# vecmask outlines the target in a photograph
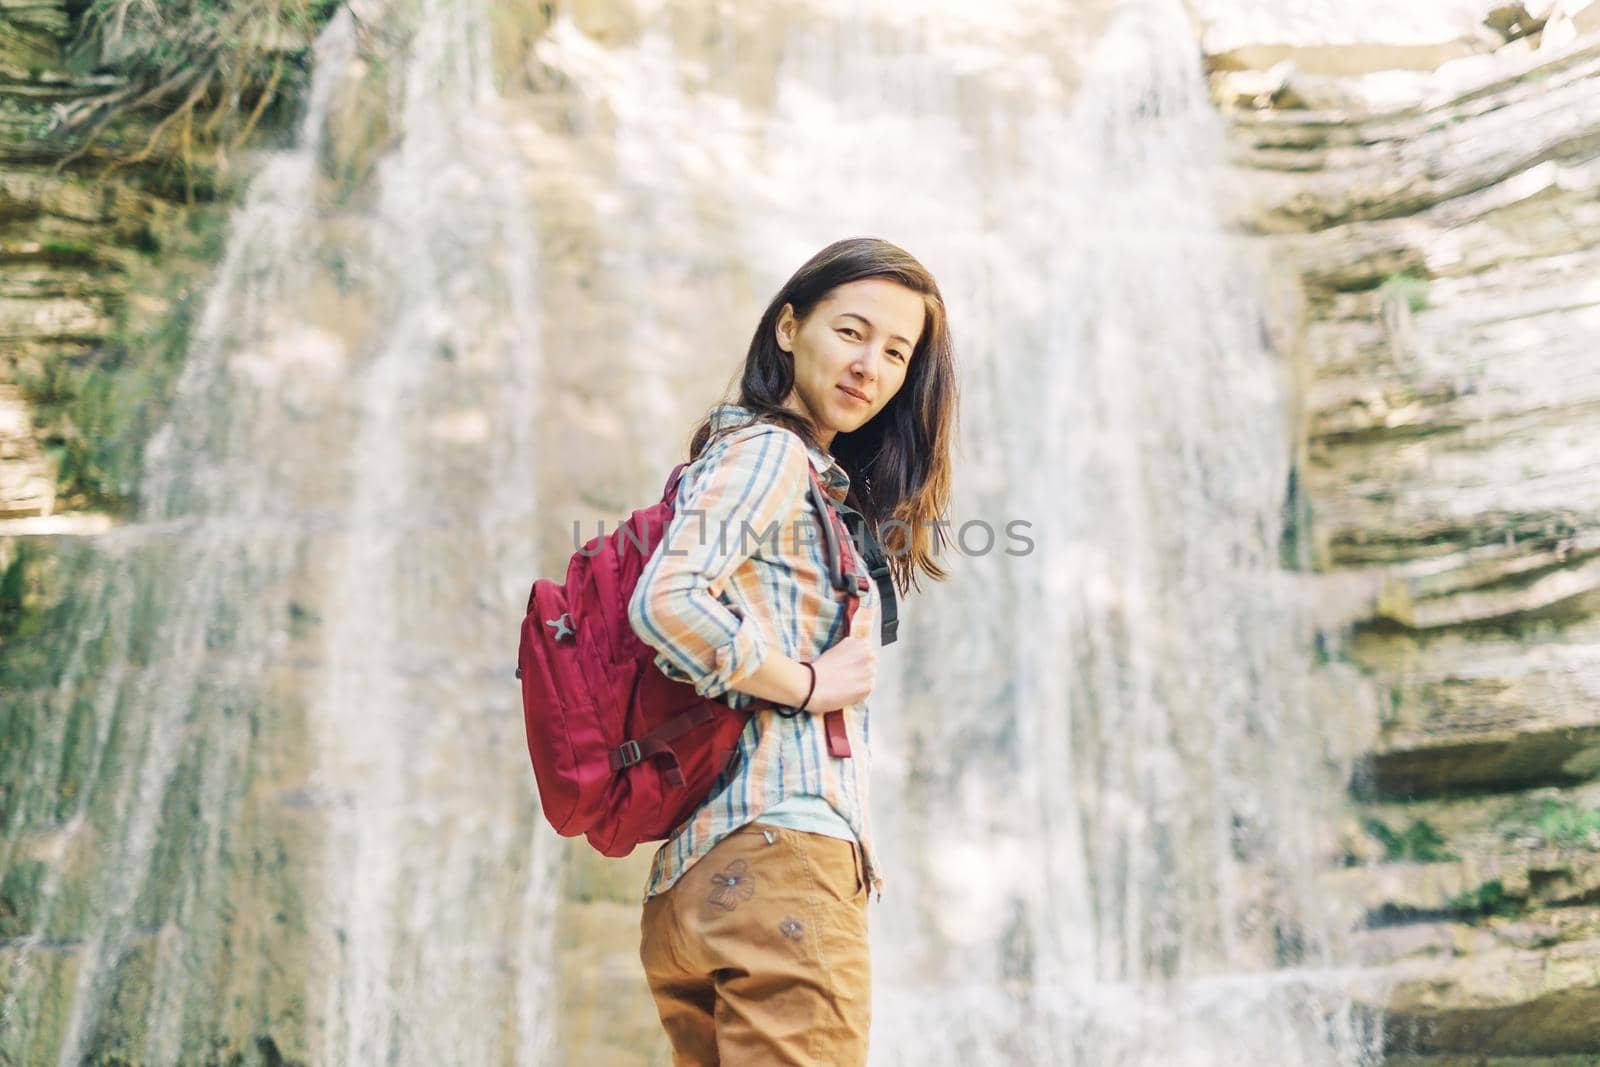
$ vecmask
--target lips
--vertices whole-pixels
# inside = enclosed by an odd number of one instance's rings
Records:
[[[870,400],[863,394],[858,391],[847,386],[840,385],[838,388],[847,395],[859,400],[864,403],[870,404]]]

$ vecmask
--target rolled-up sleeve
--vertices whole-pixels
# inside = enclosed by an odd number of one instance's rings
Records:
[[[788,518],[807,490],[809,458],[805,445],[795,434],[770,424],[739,430],[712,445],[701,462],[686,468],[672,521],[642,573],[629,602],[629,622],[640,639],[658,651],[657,664],[667,675],[692,682],[698,693],[715,699],[757,669],[769,654],[768,642],[754,618],[744,617],[723,592],[727,579],[764,542],[772,544],[770,530]]]

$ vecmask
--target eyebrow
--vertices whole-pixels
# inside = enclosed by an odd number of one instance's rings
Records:
[[[848,316],[858,319],[870,329],[874,327],[869,319],[857,313],[851,312],[841,312],[840,317]],[[908,347],[915,347],[908,339],[900,335],[894,335],[889,339],[899,341],[903,343]]]

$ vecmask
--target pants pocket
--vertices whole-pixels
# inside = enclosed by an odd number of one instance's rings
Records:
[[[865,901],[868,893],[861,847],[857,841],[797,831],[797,845],[805,855],[815,883],[819,900],[825,907],[854,905]]]

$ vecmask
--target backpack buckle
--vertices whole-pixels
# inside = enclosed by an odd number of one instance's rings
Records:
[[[642,760],[642,752],[639,743],[635,740],[628,740],[620,746],[617,752],[621,770],[638,763]]]

